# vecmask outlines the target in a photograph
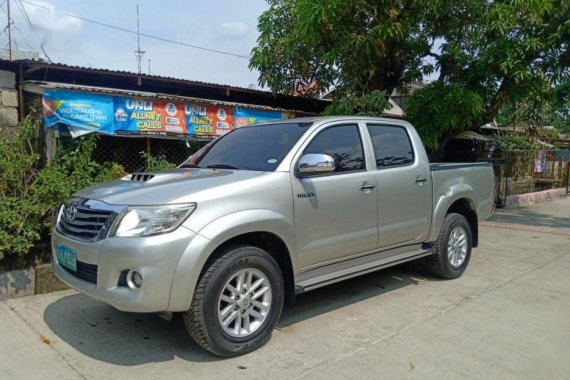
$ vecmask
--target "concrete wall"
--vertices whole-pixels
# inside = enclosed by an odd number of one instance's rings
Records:
[[[35,267],[35,294],[42,294],[51,292],[55,291],[68,289],[68,286],[55,277],[52,264],[43,264]]]
[[[531,175],[525,176],[515,179],[511,177],[504,178],[500,178],[500,183],[498,183],[499,190],[500,194],[505,194],[511,195],[528,193],[533,191],[533,179]],[[496,176],[494,180],[499,180]]]
[[[536,192],[516,195],[506,196],[506,207],[519,207],[541,202],[549,201],[557,198],[561,198],[566,197],[566,188],[559,188],[555,189],[547,190]]]
[[[34,268],[0,272],[0,300],[47,293],[55,291],[68,289],[68,286],[56,278],[53,272],[53,268],[51,264],[39,265]]]
[[[19,99],[18,92],[16,88],[16,74],[10,71],[0,70],[0,125],[1,133],[8,137],[10,137],[14,135],[16,131],[16,126],[19,120]]]
[[[33,268],[0,273],[0,300],[3,300],[11,298],[34,295],[35,291],[35,272]]]

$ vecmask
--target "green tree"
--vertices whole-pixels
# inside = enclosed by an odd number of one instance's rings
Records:
[[[460,86],[479,95],[484,103],[484,111],[472,126],[491,121],[505,108],[509,109],[507,124],[524,127],[533,135],[539,134],[540,127],[544,125],[546,115],[549,109],[553,84],[564,80],[570,67],[570,53],[567,48],[570,37],[570,2],[563,0],[516,0],[487,2],[483,1],[469,1],[449,7],[448,1],[433,2],[438,6],[447,6],[447,12],[430,14],[433,35],[443,40],[439,53],[430,53],[434,58],[439,71],[438,84]],[[427,108],[408,115],[413,120],[430,118],[424,112],[433,113],[432,119],[436,119],[435,110]],[[426,92],[435,91],[427,87]]]
[[[422,58],[430,47],[428,36],[421,26],[423,18],[421,5],[413,1],[365,1],[327,0],[269,0],[269,8],[259,19],[260,36],[258,40],[258,46],[253,49],[250,67],[260,70],[259,82],[263,86],[269,86],[274,92],[289,93],[301,92],[316,95],[334,87],[337,101],[334,106],[338,112],[365,113],[381,113],[386,106],[386,95],[406,81],[418,80],[431,69],[422,63]]]
[[[566,80],[553,88],[550,100],[550,108],[546,116],[545,124],[553,126],[562,133],[570,134],[570,78],[566,78]]]
[[[514,107],[513,117],[531,118],[529,125],[537,124],[548,104],[552,87],[564,81],[569,74],[570,62],[570,2],[566,0],[467,0],[462,2],[447,0],[412,0],[408,1],[368,0],[269,0],[269,8],[259,19],[260,36],[249,66],[260,71],[260,84],[269,86],[273,91],[290,93],[300,89],[317,93],[332,87],[336,88],[336,99],[329,109],[329,113],[357,113],[380,114],[387,105],[376,99],[391,93],[393,89],[420,80],[427,75],[435,75],[434,84],[413,94],[406,115],[418,127],[427,146],[434,149],[452,135],[493,120],[504,107]]]

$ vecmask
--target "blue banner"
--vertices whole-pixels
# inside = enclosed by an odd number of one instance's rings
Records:
[[[120,135],[139,135],[168,136],[178,138],[214,139],[240,126],[280,120],[286,118],[286,114],[277,111],[259,110],[193,102],[182,102],[124,96],[114,96],[57,89],[47,89],[44,94],[43,103],[44,125],[49,128],[59,123],[67,125],[71,134],[75,137],[86,133],[95,132]]]
[[[58,123],[63,123],[78,128],[90,131],[95,131],[107,133],[112,133],[114,128],[113,115],[113,98],[112,96],[61,90],[48,90],[44,91],[43,104],[44,123],[48,128]]]
[[[285,118],[282,112],[265,110],[261,110],[249,109],[237,107],[234,111],[235,126],[239,127],[247,125],[256,124],[267,122],[283,120]]]

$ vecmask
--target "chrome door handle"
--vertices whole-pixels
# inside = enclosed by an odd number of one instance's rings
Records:
[[[419,175],[416,178],[415,183],[419,184],[423,183],[427,181],[427,178],[423,177]]]
[[[366,183],[363,183],[360,189],[362,191],[372,190],[376,187],[374,186],[376,185],[365,182]]]

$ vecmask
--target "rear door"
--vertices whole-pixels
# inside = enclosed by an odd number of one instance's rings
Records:
[[[431,194],[430,170],[428,161],[420,160],[414,149],[412,141],[406,128],[402,126],[370,123],[366,124],[372,143],[375,157],[376,169],[374,173],[377,186],[378,208],[378,222],[379,236],[378,247],[383,248],[392,246],[419,243],[428,231],[430,221],[428,214],[430,210]]]
[[[299,265],[303,268],[320,264],[370,250],[375,249],[378,237],[377,222],[377,200],[374,174],[366,170],[366,164],[361,134],[366,131],[356,123],[325,126],[317,132],[304,147],[296,158],[297,163],[303,154],[316,153],[328,154],[336,160],[335,172],[322,175],[300,178],[292,169],[291,174],[294,202],[295,224],[297,235]]]

